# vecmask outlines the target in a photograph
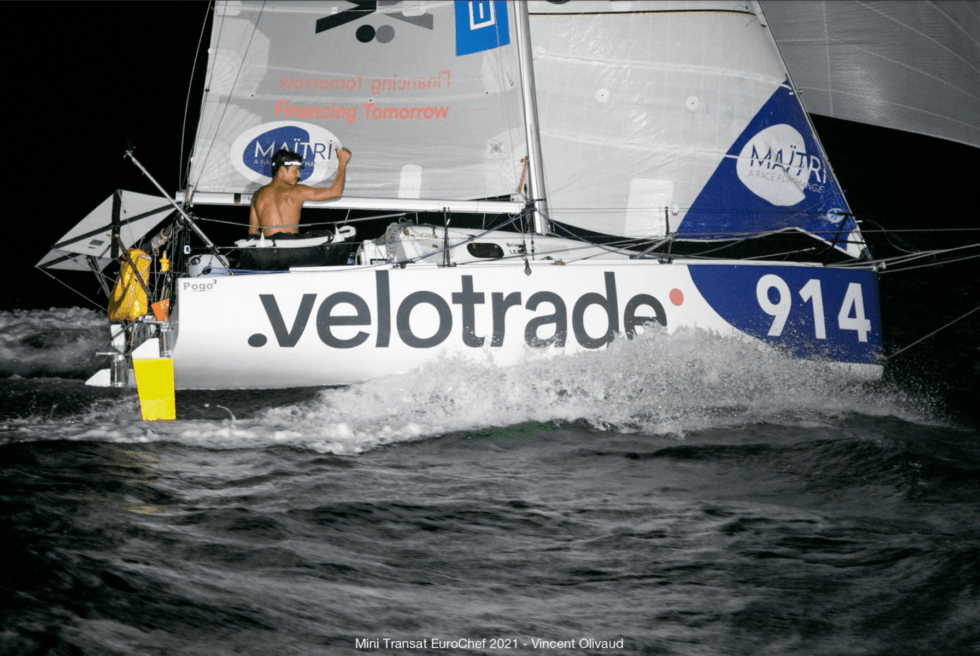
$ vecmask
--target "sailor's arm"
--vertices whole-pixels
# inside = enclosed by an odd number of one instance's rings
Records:
[[[338,167],[335,179],[332,185],[328,188],[321,188],[311,187],[304,185],[296,185],[303,192],[303,201],[322,201],[335,199],[341,197],[345,185],[346,167],[351,155],[350,151],[346,148],[342,148],[336,151],[338,159]]]

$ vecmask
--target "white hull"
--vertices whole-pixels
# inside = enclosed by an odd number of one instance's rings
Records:
[[[623,338],[645,322],[661,322],[668,331],[692,327],[784,347],[799,357],[815,356],[846,364],[858,377],[877,378],[882,370],[875,360],[881,341],[875,273],[797,264],[631,260],[615,259],[572,262],[531,261],[529,276],[523,260],[490,261],[449,267],[427,264],[333,267],[274,274],[187,278],[178,280],[177,333],[172,354],[177,389],[280,388],[347,384],[410,370],[443,355],[462,356],[484,364],[513,365],[526,358],[573,353],[604,347],[613,338]]]

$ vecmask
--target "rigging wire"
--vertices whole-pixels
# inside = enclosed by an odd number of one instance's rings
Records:
[[[37,268],[57,282],[77,294],[90,303],[92,303],[98,310],[102,311],[106,310],[103,306],[89,298],[77,290],[50,273],[46,269],[39,267],[35,267]]]
[[[980,258],[980,254],[978,254],[947,260],[904,268],[896,269],[887,269],[879,271],[879,275],[882,275],[886,273],[894,273],[910,271],[918,269],[945,265],[973,259]]]
[[[277,226],[280,227],[299,227],[306,228],[324,225],[333,225],[362,222],[382,219],[403,217],[407,215],[406,211],[399,213],[351,219],[347,218],[341,220],[297,224],[286,226]],[[247,224],[237,221],[229,221],[196,216],[195,221],[227,225],[232,225],[244,228],[248,228]]]
[[[895,352],[890,355],[883,358],[883,360],[887,362],[901,353],[918,344],[972,314],[980,310],[980,306],[978,306],[972,310],[971,310],[936,330]]]
[[[591,242],[575,234],[566,228],[560,223],[552,220],[548,215],[542,212],[552,225],[557,226],[573,238],[581,242],[589,244],[589,247],[598,247],[610,252],[616,253],[620,252],[607,247],[608,245]],[[627,244],[634,243],[640,244],[641,240],[627,239],[623,243]],[[621,243],[618,241],[613,241],[612,244]],[[587,256],[588,257],[595,257],[599,254]]]
[[[862,229],[862,232],[871,233],[917,233],[921,232],[925,233],[946,232],[961,232],[980,231],[980,228],[930,228],[908,229],[887,229],[874,222],[879,226],[880,230],[866,230]]]
[[[760,233],[710,233],[716,236],[733,238],[729,242],[694,253],[686,253],[681,257],[690,259],[704,258],[707,254],[734,247],[744,242],[780,234],[787,234],[796,228],[783,228],[772,232]],[[640,238],[629,238],[622,240],[609,242],[605,245],[618,245],[622,248],[627,248],[632,245],[638,246],[647,243],[648,240]],[[550,221],[561,228],[565,232],[574,238],[594,246],[603,247],[603,243],[591,242],[565,228],[561,223],[548,217]],[[657,248],[667,243],[671,238],[667,238],[654,243],[652,248]],[[786,254],[793,251],[761,256],[749,259],[758,259],[764,257],[774,257]],[[863,245],[863,241],[838,240],[838,244],[853,243]],[[702,241],[688,238],[677,240],[686,242],[697,241]],[[736,234],[742,238],[735,239]],[[813,249],[802,249],[800,252]],[[673,237],[676,239],[676,232]],[[867,266],[862,261],[862,265]]]
[[[881,233],[892,247],[901,252],[909,254],[917,252],[920,250],[900,237],[892,234],[875,221],[869,220],[869,222],[877,226],[881,229]]]
[[[230,85],[227,99],[224,103],[220,115],[217,119],[218,126],[223,122],[226,115],[232,105],[232,95],[246,66],[238,66],[234,79]],[[245,57],[247,57],[253,40],[258,30],[258,25],[265,11],[266,2],[263,2],[256,18],[244,49]],[[211,143],[201,162],[201,171],[209,158],[215,146],[215,141],[212,139]],[[206,104],[206,98],[202,98],[202,112]],[[209,90],[206,84],[205,93],[205,97]],[[200,129],[203,119],[199,124]],[[218,38],[220,42],[220,34]]]
[[[358,268],[375,268],[393,266],[400,266],[448,252],[482,237],[489,233],[519,221],[523,218],[523,211],[509,220],[499,225],[455,243],[447,247],[420,255],[402,260],[391,260],[386,262]],[[273,272],[256,272],[259,273],[275,273]],[[523,257],[523,255],[519,255],[515,257]]]
[[[842,263],[834,266],[840,268],[850,268],[854,267],[858,264],[862,266],[876,266],[880,265],[885,266],[889,264],[896,265],[916,260],[952,252],[980,247],[979,243],[964,246],[946,249],[942,249],[927,251],[922,251],[912,254],[857,263]]]
[[[208,15],[212,8],[212,3],[208,2],[205,15],[205,19],[202,24],[202,28],[197,47],[191,73],[181,132],[179,165],[178,188],[185,187],[185,173],[183,164],[184,160],[183,156],[186,130],[186,126],[189,109],[189,105],[192,93],[195,73],[201,45],[206,28]]]
[[[763,259],[769,257],[775,257],[784,256],[796,253],[810,252],[814,251],[817,247],[811,247],[809,248],[792,250],[783,252],[742,258],[740,259],[749,260],[758,260]]]

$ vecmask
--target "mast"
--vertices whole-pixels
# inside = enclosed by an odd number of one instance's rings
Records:
[[[547,217],[548,211],[545,190],[542,160],[531,47],[529,19],[526,0],[518,0],[515,4],[516,20],[517,46],[521,75],[522,96],[524,107],[526,136],[528,151],[528,175],[527,179],[528,199],[532,207],[533,229],[536,234],[550,234],[550,222]]]

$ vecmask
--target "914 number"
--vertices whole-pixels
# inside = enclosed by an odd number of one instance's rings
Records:
[[[766,274],[759,279],[756,289],[756,295],[760,308],[774,318],[768,332],[769,336],[777,337],[781,335],[791,310],[792,300],[789,286],[782,278],[773,274]],[[866,317],[861,283],[851,282],[848,286],[837,318],[839,330],[856,330],[859,342],[867,342],[868,334],[871,330],[871,322]],[[826,327],[823,298],[820,279],[810,279],[799,291],[800,296],[804,302],[809,302],[812,307],[815,339],[826,339]],[[774,287],[778,291],[779,299],[775,304],[770,300],[769,293]]]

